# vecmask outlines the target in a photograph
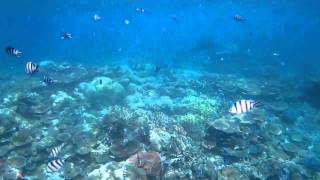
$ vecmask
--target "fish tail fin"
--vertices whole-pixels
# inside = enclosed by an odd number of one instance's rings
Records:
[[[258,108],[263,106],[263,102],[261,101],[254,101],[253,103],[253,107]]]
[[[66,142],[62,142],[60,145],[61,149],[62,149],[68,144]]]
[[[64,155],[62,159],[65,161],[69,160],[75,155],[69,154],[65,154],[67,155]]]
[[[5,52],[9,54],[11,49],[11,46],[7,46],[5,49]]]
[[[39,65],[37,64],[35,64],[36,70],[35,68],[35,72],[39,72]]]

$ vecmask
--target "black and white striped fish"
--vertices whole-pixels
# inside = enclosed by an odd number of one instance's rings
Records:
[[[55,83],[58,81],[54,80],[48,76],[46,75],[43,76],[43,81],[46,85],[50,85]]]
[[[30,61],[26,63],[26,65],[25,69],[27,74],[31,75],[37,72],[38,72],[38,67],[40,67],[36,64]]]
[[[65,145],[65,143],[64,143],[60,144],[60,145],[55,147],[51,149],[49,156],[50,158],[54,158],[58,157],[58,156],[60,153],[62,149]]]
[[[245,21],[245,18],[242,16],[238,14],[237,13],[234,17],[234,20],[237,21],[242,22],[240,21]]]
[[[65,160],[63,159],[57,159],[55,160],[54,160],[48,163],[47,168],[47,172],[50,173],[56,172],[62,169],[65,163]]]
[[[11,46],[7,46],[5,49],[5,52],[10,55],[13,56],[18,57],[18,58],[22,56],[22,52],[19,50]]]
[[[68,32],[63,32],[61,35],[61,39],[64,40],[72,39],[72,34]]]
[[[236,102],[231,106],[231,108],[229,110],[230,113],[235,114],[241,114],[246,113],[254,109],[255,108],[257,108],[261,103],[260,101],[248,100],[240,100]]]

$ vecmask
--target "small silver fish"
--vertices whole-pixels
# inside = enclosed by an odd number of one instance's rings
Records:
[[[143,167],[144,166],[144,162],[142,158],[141,157],[140,152],[138,152],[137,155],[137,166],[139,167]]]
[[[127,173],[128,173],[127,169],[127,165],[125,163],[122,167],[123,173],[123,180],[127,180],[125,179],[129,176],[128,175]]]

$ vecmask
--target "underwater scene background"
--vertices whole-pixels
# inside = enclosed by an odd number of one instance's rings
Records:
[[[14,0],[0,2],[0,43],[3,48],[0,58],[0,180],[29,179],[121,180],[146,179],[207,179],[231,180],[280,179],[285,180],[320,179],[320,137],[319,133],[320,111],[320,32],[320,2],[314,0],[296,1],[280,0],[276,1],[230,0],[163,0],[159,1],[99,0],[59,0],[53,1]]]

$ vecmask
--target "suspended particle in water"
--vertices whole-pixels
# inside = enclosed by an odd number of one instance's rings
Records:
[[[130,23],[131,22],[127,19],[125,19],[124,22],[125,25],[129,25]]]
[[[101,16],[97,15],[99,14],[94,14],[93,16],[93,20],[96,21],[97,21],[101,20]]]
[[[276,52],[275,53],[274,51],[273,56],[280,56],[280,54]]]

